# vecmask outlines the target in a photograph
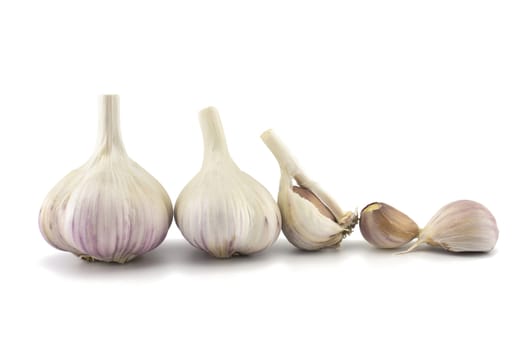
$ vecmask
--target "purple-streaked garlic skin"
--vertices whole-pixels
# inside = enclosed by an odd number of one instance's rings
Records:
[[[397,248],[406,244],[418,236],[420,230],[417,224],[405,214],[391,206],[385,203],[377,202],[373,202],[368,205],[361,211],[359,224],[362,235],[370,244],[378,248]]]
[[[70,173],[55,186],[45,198],[39,214],[39,225],[41,233],[47,242],[58,249],[70,252],[88,260],[124,263],[157,247],[165,238],[172,221],[173,213],[171,201],[167,193],[157,180],[127,156],[120,138],[118,111],[118,97],[114,95],[105,95],[102,102],[103,109],[99,139],[96,152],[86,164]]]
[[[40,229],[46,241],[56,248],[93,260],[124,263],[157,247],[165,238],[172,220],[172,206],[168,195],[156,180],[136,164],[131,162],[124,163],[120,161],[112,164],[112,160],[103,160],[92,167],[87,169],[83,167],[73,172],[55,186],[43,203],[39,218]]]
[[[439,246],[451,252],[489,252],[494,248],[498,239],[499,232],[495,218],[491,212],[484,206],[477,202],[469,200],[460,200],[451,203],[441,208],[422,230],[418,241],[427,243],[434,246]]]

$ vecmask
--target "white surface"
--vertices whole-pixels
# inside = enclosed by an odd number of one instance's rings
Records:
[[[525,241],[524,224],[524,128],[520,124],[526,113],[526,13],[523,1],[402,1],[234,2],[84,1],[4,1],[0,3],[0,143],[3,162],[0,187],[3,230],[1,264],[0,349],[47,348],[59,349],[316,348],[524,348],[523,321],[526,312],[523,270]],[[496,250],[488,255],[454,255],[426,249],[402,256],[368,247],[357,231],[338,249],[309,254],[297,251],[283,239],[262,255],[223,261],[209,259],[184,242],[174,224],[165,243],[144,258],[123,266],[84,263],[47,245],[38,232],[37,215],[44,196],[59,179],[88,158],[95,144],[97,125],[97,95],[104,93],[120,93],[122,132],[128,153],[166,187],[173,201],[201,164],[201,143],[197,111],[214,104],[221,113],[232,156],[240,166],[275,193],[278,186],[278,166],[258,135],[272,126],[290,146],[306,170],[349,210],[379,199],[395,206],[423,225],[444,204],[464,197],[482,202],[496,215],[501,233]]]

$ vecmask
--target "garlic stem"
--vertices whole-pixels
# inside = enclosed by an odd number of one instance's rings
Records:
[[[230,159],[229,153],[223,128],[217,109],[213,107],[209,107],[199,111],[199,119],[201,127],[203,139],[204,149],[203,167],[210,161],[215,160],[219,157],[221,159]]]
[[[122,139],[120,129],[119,102],[119,95],[103,95],[101,98],[101,107],[99,121],[99,126],[97,148],[95,154],[99,156],[102,155],[109,155],[113,150],[121,152],[121,154],[126,155],[126,153]]]
[[[303,172],[301,171],[297,162],[291,154],[288,148],[282,141],[274,132],[271,128],[262,134],[261,137],[263,141],[271,151],[277,160],[282,171],[285,171],[286,174],[291,177],[294,177]]]
[[[275,156],[282,170],[286,172],[291,177],[302,187],[308,188],[331,212],[338,221],[342,220],[346,222],[354,219],[344,212],[336,202],[327,193],[323,191],[319,185],[308,177],[301,169],[297,162],[291,154],[289,150],[279,137],[270,129],[261,134],[261,138]]]

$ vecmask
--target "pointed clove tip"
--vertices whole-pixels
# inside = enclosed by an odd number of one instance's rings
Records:
[[[383,203],[378,202],[374,202],[367,205],[367,206],[363,208],[361,212],[362,214],[365,213],[375,211],[382,208],[383,204]]]
[[[398,254],[396,255],[403,255],[411,252],[417,248],[422,244],[425,243],[424,239],[421,238],[423,237],[419,237],[409,248],[404,251],[396,253]]]

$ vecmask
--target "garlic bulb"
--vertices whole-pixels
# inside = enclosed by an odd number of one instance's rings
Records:
[[[375,247],[382,248],[396,248],[406,244],[419,235],[419,228],[413,220],[403,213],[388,204],[375,202],[368,205],[361,211],[359,223],[361,233],[366,240]]]
[[[278,162],[281,169],[281,175],[278,198],[278,204],[283,218],[283,231],[287,239],[295,246],[304,250],[317,250],[327,247],[338,246],[343,238],[352,231],[359,217],[353,212],[343,212],[336,202],[315,183],[304,174],[284,144],[272,130],[268,130],[260,136],[273,154]],[[298,184],[295,186],[293,180]]]
[[[281,218],[279,210],[270,193],[260,184],[250,176],[240,170],[230,157],[219,115],[215,108],[209,107],[200,112],[199,117],[204,143],[204,158],[200,172],[184,187],[175,204],[175,221],[187,241],[194,246],[218,258],[226,258],[236,254],[247,255],[261,251],[273,244],[279,234],[281,227]]]
[[[419,246],[424,243],[434,246],[439,246],[446,250],[453,252],[487,252],[493,249],[498,239],[499,231],[494,217],[490,211],[480,203],[468,200],[461,200],[450,203],[439,210],[422,230],[417,241],[405,252],[410,252]]]
[[[48,243],[60,250],[68,251],[89,261],[96,260],[100,261],[124,263],[157,247],[165,238],[173,217],[172,205],[169,196],[159,182],[127,156],[120,134],[118,95],[103,95],[98,142],[94,154],[84,165],[70,173],[55,186],[46,197],[40,210],[39,221],[40,230]]]

